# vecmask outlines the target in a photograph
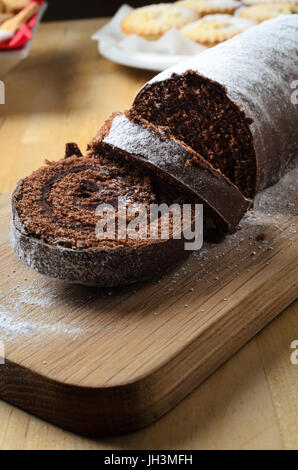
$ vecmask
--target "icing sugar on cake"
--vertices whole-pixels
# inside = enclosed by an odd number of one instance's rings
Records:
[[[153,163],[157,163],[161,160],[165,162],[170,162],[177,164],[180,159],[181,151],[186,159],[187,152],[176,141],[160,137],[153,133],[147,128],[141,126],[137,126],[121,113],[113,119],[109,134],[104,138],[104,142],[111,144],[130,153],[136,153],[136,145],[138,145],[138,152],[143,148],[143,155]]]

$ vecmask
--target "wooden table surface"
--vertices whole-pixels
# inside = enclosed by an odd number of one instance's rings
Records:
[[[291,363],[291,343],[298,338],[298,303],[290,307],[176,408],[158,422],[146,429],[130,435],[96,441],[70,434],[0,401],[0,449],[249,449],[298,449],[298,399],[288,391],[298,389],[298,366]],[[97,52],[96,43],[90,41],[90,36],[103,24],[105,20],[86,20],[80,21],[42,24],[39,29],[29,58],[20,64],[4,78],[6,89],[6,104],[0,107],[0,194],[12,190],[18,180],[40,166],[44,159],[57,159],[63,157],[65,141],[77,141],[83,149],[110,113],[127,108],[141,85],[151,77],[150,73],[118,66],[100,57]]]

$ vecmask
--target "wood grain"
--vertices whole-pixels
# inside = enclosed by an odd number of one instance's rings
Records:
[[[268,279],[284,272],[285,278],[281,286],[287,299],[279,305],[280,310],[288,303],[295,287],[290,267],[295,259],[294,245],[285,248],[284,241],[294,237],[285,231],[282,239],[274,237],[282,235],[281,225],[267,221],[268,240],[276,240],[272,250],[260,253],[254,239],[248,239],[248,245],[244,251],[244,270],[236,281],[231,277],[234,260],[232,253],[219,257],[224,275],[212,273],[210,260],[195,260],[193,267],[188,266],[179,275],[179,289],[175,278],[152,286],[138,287],[136,310],[132,311],[126,291],[103,298],[97,294],[54,286],[46,279],[37,283],[43,290],[34,298],[33,293],[36,287],[31,273],[17,261],[18,273],[13,273],[12,256],[1,239],[1,261],[2,265],[1,304],[7,294],[26,310],[26,322],[42,321],[41,331],[32,330],[39,345],[38,352],[31,343],[32,333],[24,344],[23,335],[8,346],[9,354],[20,354],[27,365],[32,359],[39,374],[62,375],[64,366],[68,362],[67,381],[80,380],[83,387],[89,380],[96,384],[98,367],[100,377],[106,378],[108,386],[123,376],[117,363],[113,331],[125,326],[125,317],[130,329],[125,347],[117,353],[120,361],[123,350],[137,356],[123,373],[137,376],[136,364],[145,357],[146,350],[152,351],[152,356],[146,365],[147,371],[157,360],[164,367],[163,355],[166,347],[171,355],[177,346],[181,351],[183,335],[192,345],[200,314],[206,322],[206,335],[213,321],[207,316],[207,309],[216,308],[216,318],[221,319],[227,308],[235,309],[243,300],[241,291],[248,283],[248,289],[261,284],[265,291],[264,302],[259,306],[255,297],[242,311],[251,315],[251,309],[267,308],[271,301],[270,294],[275,291]],[[298,448],[298,427],[296,417],[297,366],[290,364],[290,344],[298,335],[297,304],[288,310],[174,410],[158,422],[142,431],[127,436],[96,441],[80,438],[54,427],[4,403],[0,407],[0,448],[99,448],[103,449],[230,448]],[[0,144],[1,148],[0,191],[5,192],[13,188],[18,179],[40,166],[44,158],[57,159],[63,154],[65,141],[77,140],[83,148],[111,111],[128,107],[137,89],[149,78],[150,74],[120,67],[100,58],[89,38],[102,21],[91,21],[60,23],[41,26],[30,58],[6,77],[7,103],[0,118]],[[104,320],[104,329],[92,344],[80,337],[90,319],[95,322]],[[84,351],[90,346],[94,354],[85,374],[79,373],[87,362],[80,354],[72,352],[72,366],[65,356],[79,343]],[[159,335],[160,347],[157,352],[151,337],[161,327],[167,329],[165,338]],[[133,330],[132,323],[136,317],[138,321],[146,319],[146,331]],[[56,331],[49,327],[70,320],[73,327],[66,332],[56,327]],[[174,309],[181,334],[177,337],[170,317]],[[193,271],[197,274],[204,274],[203,282],[198,281],[193,288]],[[203,312],[197,311],[197,298],[200,294],[204,303]],[[53,300],[54,304],[41,307],[41,296]],[[163,306],[164,288],[173,288],[177,295],[168,292]],[[85,309],[93,304],[91,312],[79,315],[82,304]],[[102,336],[108,338],[108,351],[103,351]],[[114,378],[106,362],[112,360],[113,356]],[[179,360],[172,381],[179,379]],[[2,200],[4,220],[7,216],[6,200]],[[191,369],[196,373],[195,358],[190,358]],[[259,257],[253,262],[252,251],[257,251]],[[158,314],[154,316],[148,306],[149,302]],[[102,310],[102,304],[109,307],[105,314]],[[186,310],[189,322],[183,322]],[[53,365],[57,359],[62,362],[60,366]],[[221,288],[228,301],[223,301]],[[251,262],[259,272],[251,269]],[[52,356],[47,354],[52,346]],[[185,387],[195,385],[190,381]],[[58,323],[56,306],[58,302]]]

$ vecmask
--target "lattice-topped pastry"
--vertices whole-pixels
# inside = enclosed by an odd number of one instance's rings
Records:
[[[184,142],[199,153],[215,167],[220,169],[247,197],[254,197],[256,192],[277,181],[282,175],[290,161],[298,156],[298,107],[293,96],[298,67],[298,15],[287,15],[262,23],[227,41],[165,71],[146,84],[136,97],[133,107],[134,112],[148,121],[168,129],[171,134]]]
[[[298,13],[298,4],[290,3],[277,3],[275,4],[266,4],[254,5],[246,7],[240,9],[238,13],[238,17],[252,20],[258,22],[262,22],[276,17],[281,15],[285,15],[294,13]]]
[[[180,0],[175,4],[193,9],[197,12],[202,16],[210,14],[218,14],[216,13],[225,14],[232,14],[242,4],[236,0]]]
[[[168,31],[174,27],[179,28],[190,22],[195,21],[198,17],[198,13],[192,9],[173,4],[158,4],[156,5],[151,5],[140,8],[134,10],[125,17],[122,22],[121,25],[122,32],[126,35],[130,35],[135,34],[149,40],[155,40],[159,38]]]
[[[192,40],[208,47],[212,47],[237,35],[250,27],[255,25],[255,22],[251,20],[237,17],[230,15],[224,15],[219,14],[215,15],[207,15],[195,22],[185,26],[180,31],[186,36]]]

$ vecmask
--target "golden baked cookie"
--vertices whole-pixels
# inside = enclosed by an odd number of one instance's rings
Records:
[[[194,21],[198,18],[198,14],[194,10],[187,8],[171,4],[157,4],[136,9],[126,16],[121,23],[121,27],[123,34],[128,35],[135,34],[149,40],[156,40],[172,28],[176,27],[179,28],[189,23]]]
[[[245,18],[241,18],[234,16],[217,14],[219,15],[208,15],[191,24],[187,25],[180,30],[186,36],[192,40],[208,47],[211,47],[216,45],[231,38],[256,24],[256,22]]]
[[[289,14],[293,13],[292,9],[295,9],[295,5],[288,4],[288,3],[277,3],[275,4],[262,4],[249,6],[245,7],[238,12],[237,16],[243,18],[248,18],[260,23],[266,20],[271,19],[283,14]]]
[[[199,13],[200,17],[210,14],[231,14],[237,9],[241,6],[240,1],[236,0],[181,0],[175,3],[178,5],[194,9],[196,11]]]
[[[289,6],[290,10],[292,14],[298,14],[298,3],[290,3]]]

